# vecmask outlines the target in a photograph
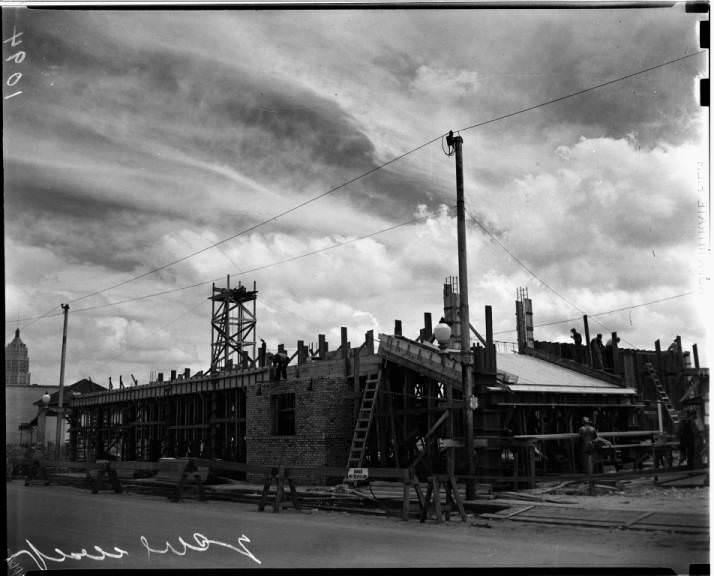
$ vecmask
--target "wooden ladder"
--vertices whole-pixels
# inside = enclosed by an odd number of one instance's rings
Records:
[[[665,389],[660,381],[656,371],[651,362],[646,362],[645,366],[648,372],[649,376],[656,388],[659,399],[665,407],[674,425],[678,425],[680,420],[677,412],[674,408],[672,403]]]
[[[367,379],[363,393],[360,408],[358,413],[348,458],[347,468],[357,468],[361,467],[365,452],[369,431],[373,416],[380,384],[382,379],[382,370],[380,369],[376,377]]]

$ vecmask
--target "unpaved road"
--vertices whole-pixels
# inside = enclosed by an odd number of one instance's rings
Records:
[[[454,521],[445,524],[404,522],[399,519],[314,511],[307,513],[288,511],[278,514],[257,512],[253,504],[186,501],[176,504],[159,497],[106,493],[92,495],[87,491],[69,487],[25,487],[19,480],[7,483],[7,517],[8,547],[23,567],[35,569],[44,562],[47,568],[228,568],[271,567],[294,568],[318,567],[529,566],[647,566],[670,567],[679,573],[687,573],[689,563],[708,562],[709,536],[641,532],[592,528],[567,527],[492,521],[489,528]],[[99,560],[104,555],[93,546],[119,557]],[[185,549],[179,541],[180,536],[195,549]],[[242,534],[250,540],[239,544]],[[175,552],[166,548],[167,541],[172,544]],[[67,558],[73,551],[80,559]],[[88,558],[82,549],[96,558]]]

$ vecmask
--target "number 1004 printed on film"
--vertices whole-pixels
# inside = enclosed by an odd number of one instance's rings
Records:
[[[5,62],[11,63],[8,70],[8,75],[5,81],[5,87],[11,89],[17,87],[23,76],[22,72],[15,68],[22,64],[26,56],[26,52],[22,50],[18,50],[5,58]],[[24,34],[21,32],[17,32],[15,27],[13,27],[13,33],[11,37],[3,40],[3,46],[8,43],[11,50],[18,47],[23,43],[19,38]],[[3,99],[8,100],[23,93],[18,89],[11,93],[5,95]]]

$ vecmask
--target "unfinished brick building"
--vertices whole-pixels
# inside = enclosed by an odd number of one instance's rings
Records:
[[[474,447],[479,474],[503,476],[549,472],[576,471],[575,434],[583,416],[595,417],[601,434],[615,441],[629,434],[652,438],[655,433],[675,430],[678,410],[660,382],[656,386],[647,365],[648,351],[622,351],[610,371],[595,369],[532,339],[532,306],[526,297],[518,297],[521,352],[495,352],[488,306],[485,315],[486,336],[470,351],[478,408],[463,399],[461,369],[464,356],[453,350],[456,334],[441,350],[435,345],[430,313],[425,315],[419,339],[404,338],[399,320],[392,335],[380,334],[377,347],[371,330],[353,347],[343,327],[338,349],[330,350],[324,335],[319,335],[317,348],[312,350],[299,340],[291,356],[281,343],[275,356],[268,353],[266,344],[255,347],[255,291],[239,288],[214,288],[212,364],[206,372],[192,375],[187,371],[143,385],[82,395],[71,401],[70,434],[74,457],[79,460],[113,457],[124,460],[155,460],[159,458],[192,456],[262,465],[297,467],[295,478],[304,483],[322,483],[332,480],[321,468],[384,467],[411,469],[420,477],[444,469],[448,453],[456,473],[465,474],[468,455],[464,440],[465,409],[474,409]],[[708,395],[708,370],[697,367],[680,369],[682,386],[696,382],[699,396]],[[444,320],[455,324],[458,298],[453,281],[444,285]],[[664,410],[653,419],[652,392]],[[667,385],[669,372],[655,370]],[[661,366],[668,366],[665,356],[660,355]]]

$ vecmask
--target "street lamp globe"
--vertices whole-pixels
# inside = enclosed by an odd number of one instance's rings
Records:
[[[449,344],[451,336],[451,329],[446,323],[440,323],[434,328],[433,333],[441,349],[447,348]]]
[[[51,397],[49,393],[45,392],[42,397],[41,399],[43,404],[46,406],[48,406],[50,402]]]

